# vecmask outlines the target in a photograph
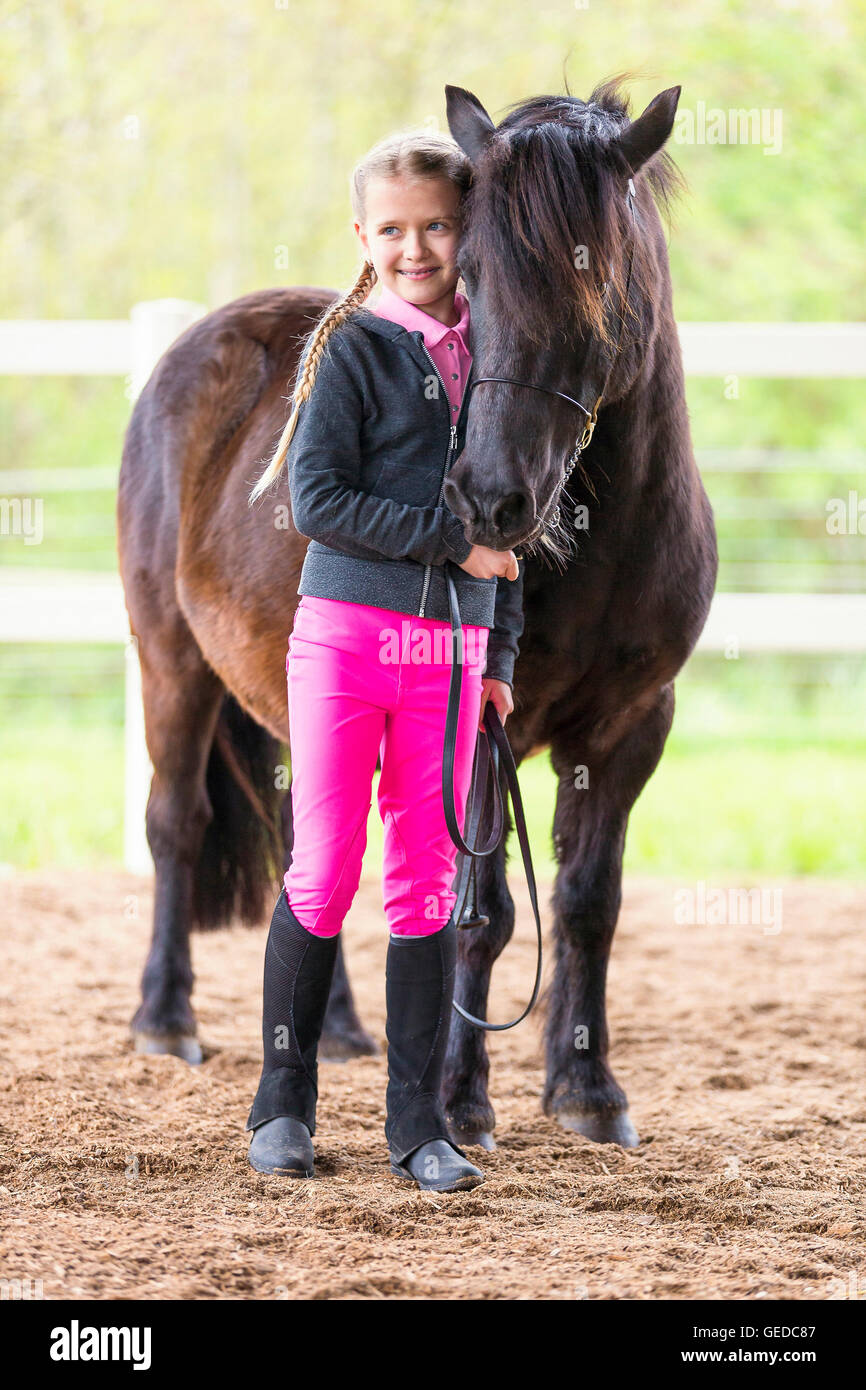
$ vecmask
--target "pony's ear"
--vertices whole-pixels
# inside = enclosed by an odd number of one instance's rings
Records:
[[[671,132],[681,91],[681,85],[666,90],[655,96],[644,111],[613,143],[619,147],[634,174],[663,147]]]
[[[473,164],[480,158],[494,132],[495,127],[490,117],[476,96],[466,89],[445,84],[447,122],[451,134]]]

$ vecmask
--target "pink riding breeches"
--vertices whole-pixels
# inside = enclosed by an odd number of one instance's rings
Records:
[[[359,886],[377,756],[382,760],[377,804],[384,828],[383,903],[389,930],[396,935],[423,936],[444,928],[453,909],[457,850],[448,833],[442,801],[442,761],[452,644],[450,623],[367,605],[303,595],[297,609],[286,660],[292,773],[293,859],[284,879],[288,903],[301,925],[317,936],[338,934]],[[478,727],[489,628],[464,624],[464,660],[454,779],[456,815],[462,833]]]

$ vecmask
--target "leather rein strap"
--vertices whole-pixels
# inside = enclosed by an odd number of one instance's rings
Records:
[[[474,1016],[454,999],[453,1007],[466,1021],[485,1031],[502,1031],[514,1027],[527,1016],[537,1001],[542,973],[542,933],[535,878],[516,767],[499,713],[491,698],[486,701],[483,718],[485,729],[478,732],[473,763],[472,788],[466,810],[465,821],[470,839],[476,840],[474,847],[463,840],[457,816],[454,794],[454,770],[463,668],[463,631],[456,589],[450,567],[453,562],[446,559],[445,568],[452,634],[452,667],[448,697],[442,767],[442,783],[445,818],[452,841],[460,852],[461,862],[452,917],[458,928],[464,930],[487,924],[487,919],[476,919],[461,926],[461,919],[474,875],[474,861],[495,852],[503,841],[505,825],[505,808],[501,786],[500,755],[505,769],[536,927],[537,955],[535,979],[530,1000],[518,1017],[507,1023],[495,1024]],[[481,850],[477,846],[478,827],[485,798],[479,794],[493,771],[495,796],[494,825],[489,842]]]

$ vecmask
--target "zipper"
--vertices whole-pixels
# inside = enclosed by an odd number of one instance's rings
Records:
[[[467,395],[466,386],[464,390],[457,425],[450,418],[449,399],[445,383],[432,357],[423,340],[423,335],[419,335],[421,340],[420,344],[431,363],[442,385],[445,404],[449,411],[449,441],[444,464],[437,501],[437,506],[441,503],[444,485],[447,475],[452,452],[456,449],[456,443],[459,423]],[[425,575],[418,617],[425,617],[425,608],[433,566],[429,564],[425,566]],[[467,386],[472,364],[467,378]]]

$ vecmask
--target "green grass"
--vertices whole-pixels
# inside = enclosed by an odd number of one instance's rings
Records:
[[[713,872],[863,877],[863,826],[866,816],[866,740],[847,748],[784,743],[776,748],[724,740],[697,742],[672,735],[661,764],[632,812],[626,851],[628,872],[697,877]],[[123,777],[122,729],[118,723],[83,724],[77,719],[57,717],[49,724],[30,717],[2,725],[0,744],[0,861],[17,868],[118,866],[122,855]],[[555,873],[550,836],[557,782],[544,755],[524,763],[519,774],[536,874],[543,880]],[[377,877],[381,870],[382,835],[374,790],[363,873]],[[517,838],[512,835],[510,872],[523,877]]]
[[[777,748],[725,740],[702,748],[672,737],[659,768],[635,806],[630,821],[626,853],[626,870],[700,877],[710,871],[862,878],[864,873],[863,825],[866,820],[866,740],[851,748],[780,744]]]
[[[13,727],[4,722],[0,737],[0,862],[20,869],[89,867],[119,867],[122,859],[123,831],[123,730],[116,723],[82,726],[79,721],[58,719],[48,725],[29,718]]]
[[[866,697],[866,659],[850,656],[821,659],[766,656],[730,661],[708,654],[694,657],[677,683],[677,711],[663,759],[631,814],[625,863],[629,872],[697,877],[717,872],[863,877],[866,812],[866,744],[861,715]],[[118,647],[6,645],[0,646],[0,862],[21,868],[119,865],[123,840],[123,653]],[[545,879],[554,873],[551,834],[557,786],[546,754],[524,762],[519,773],[536,873]],[[382,835],[374,789],[364,873],[378,878],[381,869]],[[511,873],[523,875],[518,840],[511,836]]]

